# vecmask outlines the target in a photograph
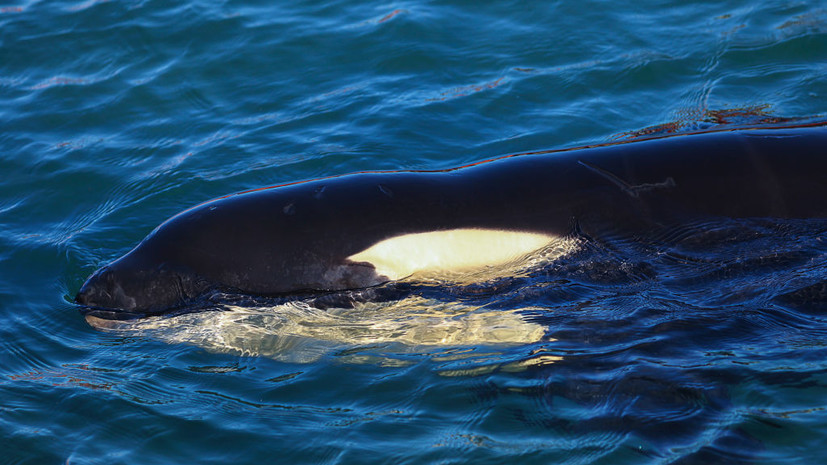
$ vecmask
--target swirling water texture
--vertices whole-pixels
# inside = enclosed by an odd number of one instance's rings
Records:
[[[253,463],[477,462],[566,463],[820,463],[827,429],[823,306],[825,265],[824,224],[709,224],[674,232],[649,244],[595,244],[532,275],[457,289],[424,286],[421,296],[487,310],[521,311],[527,324],[546,328],[542,340],[497,348],[485,344],[405,348],[377,343],[329,348],[305,363],[237,353],[220,353],[147,335],[94,331],[69,301],[88,273],[128,250],[163,219],[199,201],[247,188],[365,169],[446,168],[502,154],[607,141],[622,133],[678,120],[704,123],[711,111],[752,107],[784,118],[821,116],[827,94],[827,12],[819,2],[522,2],[170,1],[23,1],[0,4],[0,445],[5,463]]]

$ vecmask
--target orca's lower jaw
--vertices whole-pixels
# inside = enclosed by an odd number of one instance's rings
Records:
[[[80,310],[81,314],[89,321],[92,319],[125,322],[135,321],[152,317],[172,317],[184,314],[193,313],[210,309],[217,309],[216,305],[200,305],[196,302],[191,304],[183,305],[172,308],[166,308],[153,311],[135,311],[117,310],[89,307],[82,307]]]
[[[121,321],[125,321],[136,320],[147,317],[152,315],[146,313],[117,310],[112,310],[97,308],[84,307],[80,309],[82,315],[87,318],[94,318],[106,320]]]
[[[135,320],[148,317],[185,313],[188,306],[185,302],[172,306],[140,308],[126,308],[115,306],[104,306],[93,302],[86,298],[85,294],[79,293],[75,300],[81,306],[79,310],[84,317],[92,317],[100,319],[124,321],[129,320]]]
[[[81,310],[84,315],[113,320],[127,320],[173,313],[179,313],[210,288],[205,281],[187,273],[178,273],[162,267],[152,268],[148,270],[132,270],[116,262],[99,270],[82,285],[74,301],[84,307]]]
[[[130,308],[108,307],[83,302],[85,295],[79,292],[76,302],[81,305],[79,310],[84,317],[115,321],[128,321],[160,316],[167,317],[213,309],[217,308],[216,302],[213,296],[216,291],[208,291],[204,294],[192,298],[182,297],[172,305],[158,306],[158,305],[139,308]]]

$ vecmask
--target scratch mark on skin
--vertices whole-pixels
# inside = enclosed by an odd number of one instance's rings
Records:
[[[393,198],[394,195],[392,190],[386,186],[382,185],[383,184],[378,184],[377,186],[380,191],[388,197]]]
[[[579,160],[578,163],[595,173],[607,179],[620,188],[625,193],[635,198],[639,197],[640,193],[662,188],[675,188],[677,185],[672,177],[667,177],[664,181],[655,183],[646,183],[635,185],[630,184],[619,177],[608,171]]]

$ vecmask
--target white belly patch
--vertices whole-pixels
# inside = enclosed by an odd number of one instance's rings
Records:
[[[561,238],[557,236],[531,232],[468,228],[401,235],[381,241],[366,249],[347,258],[355,262],[368,262],[374,266],[377,274],[386,276],[392,280],[402,279],[413,274],[444,271],[451,272],[471,271],[488,266],[495,266],[513,262],[530,253],[536,251]]]

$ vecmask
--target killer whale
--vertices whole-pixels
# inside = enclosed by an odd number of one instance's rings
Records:
[[[130,318],[167,313],[183,307],[213,290],[268,296],[369,288],[428,269],[468,268],[503,263],[542,247],[551,241],[574,234],[596,237],[608,232],[634,235],[706,217],[824,218],[827,214],[827,126],[805,127],[747,128],[669,136],[644,140],[508,156],[453,169],[433,171],[365,172],[275,186],[228,195],[187,209],[161,224],[130,252],[94,273],[79,290],[75,301],[103,318]]]

